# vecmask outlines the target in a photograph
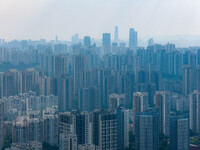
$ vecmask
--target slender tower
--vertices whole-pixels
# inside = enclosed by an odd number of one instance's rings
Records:
[[[117,43],[119,42],[118,33],[118,26],[115,26],[115,32],[114,37],[115,35],[114,40],[114,42]]]

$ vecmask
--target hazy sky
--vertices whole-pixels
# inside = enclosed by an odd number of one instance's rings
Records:
[[[119,29],[119,35],[121,39],[127,39],[130,26],[133,27],[139,32],[139,37],[149,37],[159,35],[185,35],[189,34],[200,35],[200,0],[0,0],[0,38],[4,38],[8,40],[17,39],[40,39],[41,37],[48,39],[54,39],[57,34],[60,40],[70,40],[72,35],[78,32],[81,38],[85,35],[89,35],[95,38],[101,38],[103,32],[111,32],[113,35],[115,25],[118,25]]]

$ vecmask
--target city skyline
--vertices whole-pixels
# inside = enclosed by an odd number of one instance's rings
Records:
[[[2,0],[0,6],[0,143],[0,150],[126,150],[200,150],[200,24],[199,0],[63,0]]]
[[[198,9],[200,2],[197,0],[182,0],[180,3],[180,0],[165,0],[161,1],[155,0],[149,1],[145,0],[139,1],[134,0],[132,1],[129,0],[125,1],[117,0],[102,1],[98,0],[93,1],[87,0],[82,1],[78,0],[72,1],[69,0],[65,1],[46,0],[40,1],[39,0],[31,1],[20,0],[16,1],[9,0],[7,1],[2,1],[0,8],[0,18],[1,22],[0,29],[0,37],[8,40],[19,39],[35,39],[45,38],[49,40],[54,39],[56,35],[62,40],[71,40],[71,36],[78,32],[82,38],[87,35],[100,40],[102,33],[114,33],[114,29],[116,25],[119,27],[119,38],[123,40],[128,39],[129,28],[135,28],[138,32],[140,38],[146,37],[149,38],[159,36],[195,35],[194,36],[200,35],[200,30],[198,27],[200,23],[198,19],[200,16]],[[112,39],[114,39],[114,34],[112,34]],[[120,10],[126,10],[124,11],[118,11]]]

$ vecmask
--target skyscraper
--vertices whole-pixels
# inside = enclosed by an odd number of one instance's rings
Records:
[[[28,69],[28,70],[21,72],[20,77],[20,88],[21,86],[20,91],[21,93],[25,93],[31,91],[33,91],[34,85],[35,84],[37,83],[36,79],[37,73],[35,70]]]
[[[72,111],[73,112],[69,112],[61,113],[60,116],[59,126],[60,128],[60,134],[68,135],[69,134],[76,134],[77,138],[77,143],[80,144],[92,144],[92,116],[91,114],[86,112]]]
[[[3,62],[7,61],[6,58],[6,57],[8,53],[8,49],[3,47],[1,47],[0,50],[0,64]]]
[[[148,109],[148,93],[135,92],[134,94],[133,92],[133,130],[135,134],[135,115],[140,112],[142,112]]]
[[[89,47],[90,47],[91,43],[91,41],[90,36],[85,36],[84,39],[84,46]]]
[[[138,44],[138,40],[137,33],[134,29],[135,28],[130,28],[129,35],[129,48],[136,52]]]
[[[79,144],[92,144],[92,115],[90,113],[86,112],[76,112],[76,126],[77,142]]]
[[[59,150],[78,150],[77,142],[77,138],[76,134],[71,134],[73,133],[67,134],[62,133],[61,135],[60,133],[59,140]]]
[[[99,108],[100,107],[99,94],[98,89],[96,87],[93,87],[89,88],[80,88],[79,91],[79,109],[82,111],[87,111],[89,112]]]
[[[110,95],[109,96],[109,109],[110,111],[114,111],[118,109],[117,108],[121,105],[122,106],[124,106],[125,99],[125,95],[123,94],[120,95],[116,94],[112,94]]]
[[[67,74],[67,56],[57,55],[59,56],[55,56],[54,61],[54,75],[55,77],[59,77],[64,74]]]
[[[13,69],[9,70],[10,71],[4,73],[2,77],[1,92],[1,96],[4,97],[11,96],[15,95],[19,93],[19,71],[15,70],[16,69]]]
[[[111,150],[119,150],[124,149],[129,147],[129,110],[125,109],[122,107],[118,107],[117,111],[116,112],[112,112],[105,110],[95,110],[92,114],[92,118],[93,122],[92,126],[92,136],[93,144],[100,147],[100,149]]]
[[[63,77],[58,78],[57,87],[58,101],[58,105],[59,111],[61,111],[62,112],[71,110],[73,105],[73,78],[67,76],[63,76]]]
[[[28,121],[23,118],[23,122],[21,121],[16,121],[14,125],[13,123],[12,132],[12,141],[16,143],[21,142],[28,142],[29,140],[28,132],[29,134],[28,125]]]
[[[158,91],[155,94],[155,106],[158,110],[159,108],[160,114],[160,122],[161,120],[160,125],[161,133],[162,133],[167,136],[169,136],[170,128],[170,96],[168,92]]]
[[[125,104],[124,104],[126,108],[127,108],[131,109],[133,105],[133,103],[132,99],[133,95],[132,95],[134,91],[135,79],[135,78],[134,74],[130,73],[131,74],[127,73],[123,76],[122,77],[122,93],[126,94],[125,95]]]
[[[79,110],[84,111],[91,111],[91,101],[94,101],[90,99],[90,89],[88,88],[80,88],[79,91],[79,104],[78,102],[79,106]]]
[[[45,132],[42,130],[44,129],[43,126],[43,120],[38,118],[29,118],[28,121],[28,137],[29,141],[35,141],[39,142],[43,141],[43,134],[41,133]]]
[[[199,105],[200,101],[200,92],[199,92],[196,90],[190,94],[190,128],[193,132],[200,133],[200,109]]]
[[[86,71],[87,65],[86,56],[82,55],[78,55],[74,56],[74,94],[78,94],[79,90],[79,88],[83,87],[83,71]]]
[[[59,114],[55,114],[48,113],[44,114],[44,141],[52,145],[54,145],[58,146],[59,132],[58,133],[59,127],[58,129],[59,124],[57,123],[59,123],[58,118],[59,120],[58,115]]]
[[[62,133],[66,135],[67,134],[73,133],[74,135],[76,132],[76,115],[71,112],[63,112],[65,113],[60,113],[59,116],[59,133],[62,134]]]
[[[99,129],[100,133],[99,135],[100,145],[101,149],[108,150],[118,150],[118,124],[117,115],[114,113],[108,113],[104,112],[106,113],[101,113],[100,118],[100,122]]]
[[[170,118],[170,150],[189,150],[189,119],[183,116],[174,116]]]
[[[41,55],[40,60],[40,68],[41,70],[46,72],[48,76],[54,76],[54,56],[53,55],[45,54],[43,55]]]
[[[182,84],[182,88],[183,94],[187,95],[191,93],[193,90],[193,85],[194,87],[192,75],[193,74],[192,67],[189,65],[187,65],[183,67],[183,73]]]
[[[103,33],[103,46],[110,46],[111,44],[111,34],[109,33]]]
[[[119,42],[118,33],[118,26],[115,27],[114,42],[117,43]]]
[[[103,83],[104,81],[103,86],[103,96],[102,107],[105,108],[109,108],[109,95],[113,93],[114,93],[114,83],[116,83],[113,76],[107,76],[103,78],[105,79],[104,80]]]
[[[0,149],[2,149],[4,144],[4,103],[0,101]]]
[[[145,112],[137,113],[136,116],[135,120],[136,124],[135,129],[136,133],[135,134],[135,142],[136,144],[135,149],[138,150],[157,150],[159,149],[158,145],[159,147],[159,111],[155,109],[156,110],[150,110]]]
[[[118,128],[118,149],[120,149],[121,150],[129,147],[129,110],[125,109],[121,107],[120,106],[117,110]]]

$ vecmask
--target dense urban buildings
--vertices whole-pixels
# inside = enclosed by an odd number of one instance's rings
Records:
[[[99,41],[89,36],[85,36],[82,40],[77,33],[74,35],[71,42],[61,41],[57,36],[55,40],[49,41],[42,39],[39,41],[33,41],[29,40],[4,42],[0,42],[0,148],[6,148],[10,149],[15,148],[21,149],[29,147],[34,148],[48,147],[63,150],[67,149],[74,150],[131,150],[135,148],[137,150],[157,150],[161,149],[180,150],[188,150],[192,147],[200,145],[199,135],[200,131],[200,116],[199,112],[200,88],[200,47],[178,48],[175,44],[167,43],[163,45],[155,43],[153,38],[149,39],[146,47],[139,47],[137,33],[133,27],[129,31],[129,41],[122,41],[119,35],[118,27],[116,25],[112,40],[112,33],[103,33],[103,37]]]

